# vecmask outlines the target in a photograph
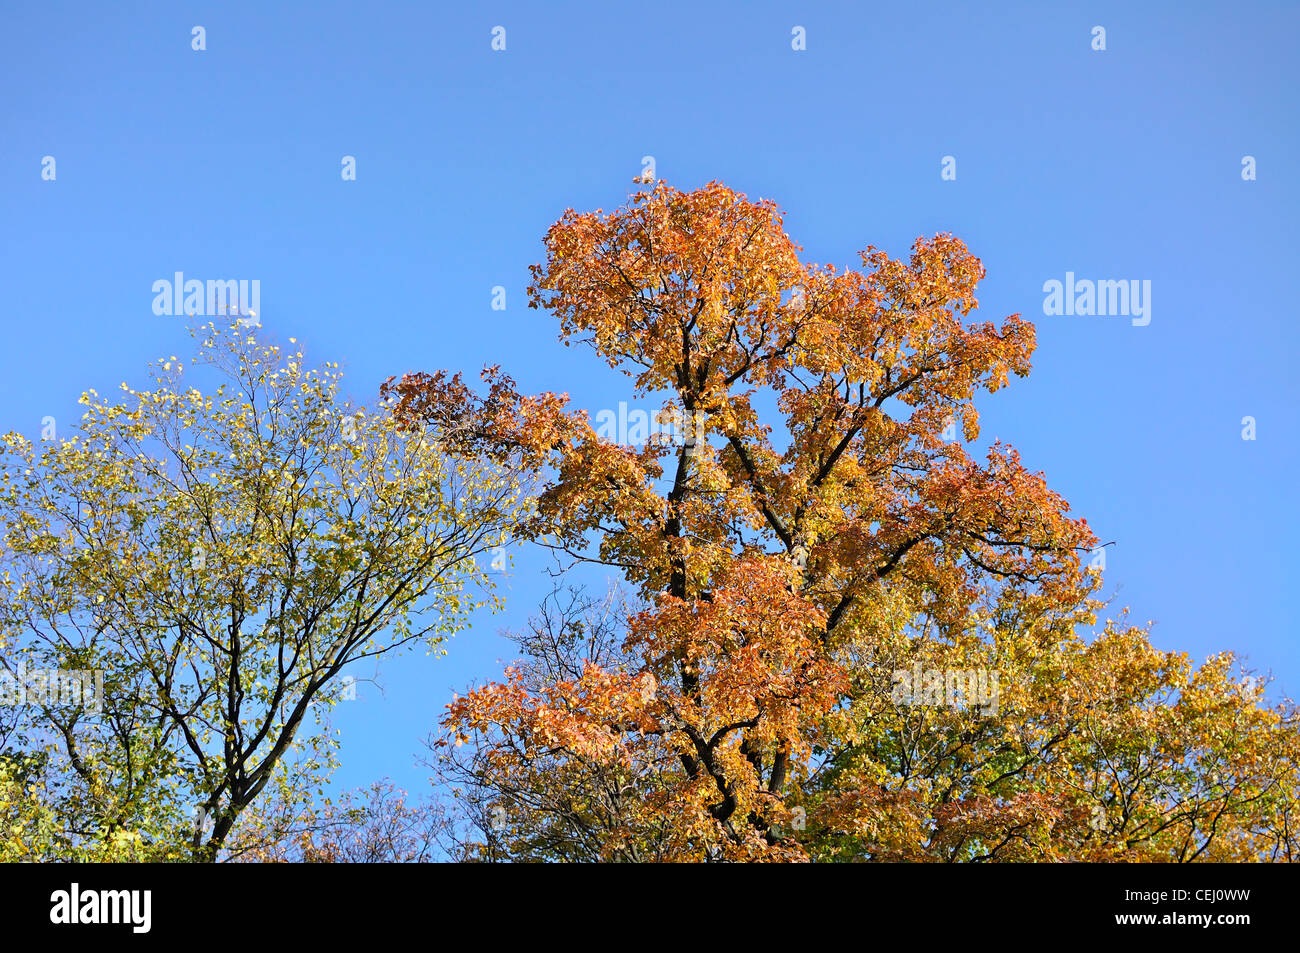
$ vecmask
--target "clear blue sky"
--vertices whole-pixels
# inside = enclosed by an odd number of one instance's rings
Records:
[[[661,177],[684,189],[714,179],[787,208],[787,227],[811,259],[846,264],[869,242],[902,256],[916,236],[950,230],[965,239],[989,270],[979,296],[988,319],[1020,311],[1040,328],[1033,375],[981,403],[985,434],[1015,444],[1112,546],[1106,584],[1139,620],[1155,619],[1154,642],[1195,656],[1232,648],[1279,677],[1272,694],[1300,689],[1296,612],[1297,321],[1294,294],[1298,245],[1297,5],[1289,3],[489,3],[43,3],[5,4],[0,16],[0,212],[5,346],[0,352],[0,427],[38,436],[42,416],[74,422],[79,392],[143,381],[146,361],[188,348],[183,319],[153,315],[151,283],[172,276],[260,279],[263,326],[306,343],[310,358],[342,361],[359,399],[394,372],[502,364],[527,390],[560,389],[593,411],[628,397],[621,380],[583,350],[559,346],[550,316],[525,308],[526,267],[541,258],[541,235],[566,208],[617,208],[649,153]],[[340,711],[345,784],[389,776],[416,791],[424,786],[414,755],[455,688],[496,675],[509,648],[496,631],[525,617],[546,585],[535,553],[517,563],[504,616],[484,618],[438,661],[416,651],[382,667],[383,696],[370,685]],[[1077,278],[1151,280],[1151,324],[1135,328],[1126,317],[1043,316],[1044,281]],[[356,156],[357,181],[340,179],[342,156]],[[490,309],[494,285],[507,288],[507,310]],[[957,180],[940,179],[943,156],[956,157]],[[1244,155],[1256,157],[1258,180],[1242,181]],[[1241,440],[1243,416],[1256,418],[1257,440]],[[193,26],[206,28],[206,51],[191,50]],[[793,26],[806,28],[806,51],[791,50]],[[1106,51],[1091,50],[1095,25],[1106,27]],[[496,25],[506,27],[506,51],[490,49]],[[55,181],[40,177],[45,155],[57,160]]]

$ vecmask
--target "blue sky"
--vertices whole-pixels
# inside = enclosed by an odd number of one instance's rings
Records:
[[[0,15],[0,228],[6,347],[0,350],[0,428],[38,436],[42,416],[75,422],[77,394],[143,381],[146,361],[189,350],[184,319],[152,314],[152,282],[173,276],[259,279],[263,327],[306,343],[310,358],[343,362],[353,394],[364,400],[391,373],[500,364],[528,390],[562,390],[593,411],[630,398],[623,380],[584,350],[560,346],[550,316],[526,308],[527,265],[540,260],[543,232],[567,207],[613,209],[625,201],[645,154],[674,186],[692,188],[713,179],[784,205],[787,228],[812,260],[847,264],[869,243],[903,256],[916,236],[952,230],[985,262],[981,316],[1021,312],[1039,326],[1033,374],[981,403],[983,438],[1009,441],[1108,541],[1106,588],[1153,628],[1156,645],[1204,656],[1231,648],[1278,677],[1272,695],[1300,690],[1296,593],[1297,338],[1292,291],[1299,240],[1295,39],[1300,13],[1295,4],[493,3],[489,4],[45,3],[8,6]],[[420,791],[419,744],[456,688],[497,675],[510,647],[496,632],[523,619],[546,588],[541,554],[523,553],[508,581],[508,609],[455,638],[445,659],[410,653],[381,666],[381,684],[340,709],[344,785],[389,777]],[[1150,280],[1151,322],[1140,328],[1121,316],[1044,316],[1044,281],[1081,278]],[[342,156],[356,157],[356,181],[340,178]],[[492,51],[492,27],[506,27],[506,51]],[[506,310],[491,310],[492,287],[506,288]],[[943,156],[956,158],[956,180],[940,178]],[[1242,417],[1255,417],[1257,440],[1242,440]],[[1092,28],[1106,28],[1106,51],[1092,50]],[[1245,155],[1256,157],[1257,180],[1242,180]],[[193,26],[205,27],[206,50],[191,49]],[[42,180],[42,157],[55,157],[56,180]],[[791,49],[793,27],[805,27],[806,50]]]

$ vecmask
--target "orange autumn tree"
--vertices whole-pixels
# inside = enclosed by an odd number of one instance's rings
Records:
[[[517,639],[524,655],[502,683],[479,687],[453,703],[434,753],[476,822],[469,853],[489,859],[630,860],[1164,860],[1290,858],[1295,845],[1297,722],[1289,704],[1272,708],[1227,654],[1194,669],[1183,655],[1153,650],[1140,627],[1097,623],[1099,575],[1087,562],[1099,539],[1012,449],[996,444],[980,462],[962,448],[980,432],[974,399],[1029,371],[1035,328],[1015,314],[998,324],[970,320],[983,265],[952,235],[917,241],[905,262],[869,246],[858,272],[804,263],[773,201],[752,201],[718,183],[684,193],[661,182],[612,214],[567,212],[546,234],[546,263],[534,266],[529,305],[555,314],[564,342],[580,341],[630,378],[636,398],[661,404],[672,433],[620,446],[554,393],[529,398],[494,367],[482,398],[457,377],[413,373],[385,385],[395,413],[410,426],[436,426],[452,452],[516,461],[545,474],[545,488],[525,535],[575,559],[617,568],[629,588],[615,604],[585,596],[548,606]]]

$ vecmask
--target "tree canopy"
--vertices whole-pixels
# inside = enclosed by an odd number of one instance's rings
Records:
[[[1029,373],[1035,328],[1016,314],[998,323],[973,321],[982,263],[953,235],[917,240],[905,261],[868,246],[856,271],[803,262],[774,201],[752,201],[718,183],[684,193],[661,181],[612,213],[568,211],[545,235],[546,261],[533,267],[529,306],[553,313],[564,343],[581,343],[629,379],[634,398],[656,402],[676,429],[629,446],[607,439],[560,394],[525,395],[496,367],[480,397],[457,376],[416,373],[386,383],[397,419],[412,429],[457,427],[453,451],[473,459],[518,458],[544,479],[525,535],[567,557],[616,569],[626,584],[627,611],[588,594],[557,595],[518,639],[523,658],[502,681],[475,688],[452,705],[432,753],[469,808],[467,852],[493,860],[1223,860],[1292,858],[1299,750],[1294,708],[1264,704],[1262,684],[1225,653],[1194,669],[1186,655],[1154,649],[1144,628],[1101,615],[1100,574],[1089,558],[1101,541],[1012,447],[997,443],[978,461],[964,447],[980,434],[975,399]]]

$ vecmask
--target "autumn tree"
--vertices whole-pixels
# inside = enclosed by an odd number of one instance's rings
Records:
[[[544,753],[529,749],[526,736],[510,732],[493,733],[491,743],[447,744],[439,732],[430,737],[425,763],[447,807],[444,840],[446,856],[460,861],[489,862],[518,858],[559,861],[644,861],[666,859],[667,817],[657,826],[650,817],[636,817],[639,835],[633,842],[616,836],[644,806],[626,794],[635,776],[654,778],[653,765],[643,764],[630,773],[617,761],[574,757],[564,750]],[[627,671],[636,665],[624,649],[629,603],[628,594],[616,586],[599,595],[576,585],[557,585],[521,630],[504,632],[522,657],[512,670],[513,685],[522,694],[543,697],[559,684],[576,684],[590,665],[605,671]],[[640,686],[649,694],[653,685],[644,679]]]
[[[852,860],[1289,859],[1295,847],[1297,724],[1289,703],[1271,708],[1229,655],[1194,669],[1184,656],[1152,649],[1142,628],[1098,620],[1100,574],[1088,564],[1100,539],[1012,448],[997,443],[978,461],[964,447],[980,434],[975,399],[1029,372],[1035,328],[1016,314],[999,323],[974,320],[983,265],[952,235],[918,240],[904,261],[868,246],[859,271],[804,263],[773,201],[752,201],[718,183],[684,193],[661,182],[612,214],[567,212],[546,234],[546,262],[534,266],[529,305],[552,312],[565,343],[580,342],[629,379],[634,398],[657,404],[673,430],[627,447],[609,439],[557,394],[526,397],[494,367],[480,398],[457,376],[417,373],[387,383],[398,419],[416,430],[457,425],[456,453],[483,460],[512,455],[547,478],[527,535],[564,556],[617,569],[630,587],[631,611],[593,647],[570,632],[585,614],[542,616],[524,636],[522,664],[454,702],[436,747],[469,797],[488,859]]]
[[[241,816],[265,792],[295,797],[327,775],[334,754],[326,720],[350,664],[417,644],[436,652],[479,605],[494,602],[487,564],[527,500],[511,467],[447,455],[436,430],[412,433],[376,407],[355,406],[343,398],[337,364],[309,368],[299,347],[283,348],[236,324],[198,328],[198,358],[188,366],[174,357],[156,362],[152,389],[130,389],[116,403],[87,391],[83,420],[70,438],[41,445],[7,434],[0,476],[0,665],[12,683],[36,672],[95,672],[101,682],[93,693],[36,693],[25,698],[14,732],[40,760],[0,765],[1,806],[22,822],[17,831],[57,831],[56,838],[20,837],[12,853],[79,858],[217,859]]]

